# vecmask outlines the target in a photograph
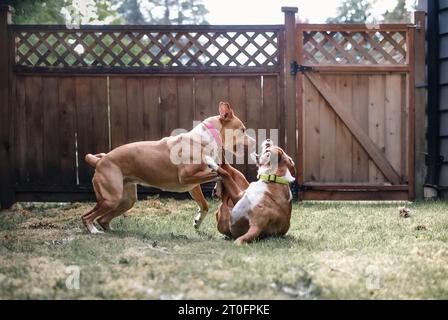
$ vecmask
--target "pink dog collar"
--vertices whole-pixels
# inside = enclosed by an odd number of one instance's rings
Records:
[[[214,138],[219,148],[220,147],[222,146],[222,142],[218,132],[216,128],[211,123],[207,122],[202,122],[204,125],[210,132]]]

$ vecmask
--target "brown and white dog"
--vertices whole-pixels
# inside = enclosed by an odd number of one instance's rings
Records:
[[[222,177],[220,194],[222,202],[217,212],[218,230],[225,235],[236,238],[235,243],[240,244],[250,242],[257,238],[275,235],[285,235],[289,229],[292,207],[292,194],[288,184],[294,181],[295,170],[293,161],[279,146],[274,146],[269,139],[263,142],[261,155],[250,154],[258,166],[259,180],[249,184],[240,172],[227,164],[219,166],[211,157],[205,157],[207,164]]]
[[[208,156],[217,162],[219,153],[215,150],[222,149],[233,151],[238,149],[238,145],[251,146],[255,141],[247,135],[245,126],[239,118],[235,116],[230,104],[222,101],[219,105],[219,115],[207,119],[188,132],[174,136],[166,137],[158,141],[145,141],[127,144],[116,148],[106,154],[86,155],[85,159],[88,164],[96,169],[92,181],[98,203],[93,209],[82,216],[83,223],[90,233],[100,233],[94,224],[95,220],[105,230],[111,229],[110,224],[111,220],[132,208],[137,199],[136,185],[140,184],[153,187],[172,192],[189,192],[199,206],[198,213],[194,221],[194,226],[198,228],[208,212],[208,204],[201,190],[200,184],[218,180],[219,176],[204,163],[203,157]],[[186,144],[188,149],[182,149]]]

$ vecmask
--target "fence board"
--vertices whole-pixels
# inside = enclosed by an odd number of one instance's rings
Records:
[[[33,77],[27,77],[25,80],[26,86],[25,90],[26,96],[26,110],[27,118],[26,123],[27,141],[29,141],[26,157],[27,170],[29,173],[29,181],[34,184],[39,184],[43,182],[43,169],[44,161],[43,152],[44,148],[43,143],[43,122],[42,101],[42,78],[37,76]]]
[[[212,90],[211,85],[212,81],[212,77],[197,77],[195,83],[195,119],[201,121],[209,117],[217,114],[217,105],[212,106]]]
[[[245,79],[246,85],[246,97],[247,119],[246,124],[248,128],[252,128],[255,129],[259,128],[263,128],[262,107],[261,81],[260,77],[248,77]],[[256,167],[252,165],[247,168],[248,179],[255,179],[256,175]]]
[[[126,141],[127,143],[139,141],[144,140],[144,118],[143,81],[139,78],[134,77],[130,77],[126,79],[126,95],[127,99],[126,103],[127,109],[127,137]]]
[[[319,106],[320,112],[319,111],[320,117],[320,155],[319,159],[320,163],[320,178],[322,182],[335,182],[335,154],[336,150],[335,145],[335,140],[336,130],[335,126],[336,120],[336,115],[326,101],[320,96]],[[325,79],[331,86],[334,91],[335,76],[326,76]]]
[[[368,83],[368,76],[364,75],[355,75],[353,79],[352,102],[352,111],[354,119],[365,132],[368,132],[369,128],[369,113],[368,111],[369,105],[368,98],[369,100],[368,90],[369,88]],[[369,157],[367,153],[357,140],[353,138],[352,163],[352,178],[353,182],[369,182]]]
[[[144,116],[143,122],[144,126],[144,134],[145,140],[156,140],[160,139],[162,135],[161,131],[160,112],[161,112],[159,103],[160,95],[160,78],[142,78],[143,84],[144,106],[143,116]]]
[[[227,77],[213,77],[212,80],[212,106],[213,106],[217,107],[221,101],[228,102],[229,92],[229,81]],[[214,116],[216,114],[216,110],[215,112]]]
[[[402,104],[402,94],[396,94],[406,89],[402,87],[402,75],[398,74],[386,76],[385,83],[385,153],[387,158],[393,167],[397,172],[401,172],[402,164],[402,157],[406,157],[402,153],[401,145],[406,143],[402,139],[402,112],[401,108]]]
[[[112,148],[115,148],[126,143],[127,141],[128,122],[127,119],[127,102],[126,79],[125,77],[110,77],[110,104],[111,140]]]
[[[77,180],[76,174],[75,135],[76,105],[76,91],[74,78],[70,77],[63,77],[59,79],[59,89],[60,127],[59,131],[60,137],[59,141],[60,145],[60,153],[61,179],[61,183],[65,185],[76,184]]]
[[[335,156],[335,177],[336,182],[348,182],[352,181],[352,147],[353,139],[351,133],[342,121],[336,116],[335,129],[335,141],[337,149]],[[352,110],[352,76],[340,76],[335,79],[335,89],[340,96],[341,101],[346,109]]]
[[[229,100],[236,115],[246,124],[247,115],[246,100],[246,86],[244,77],[229,77]],[[245,159],[244,155],[234,158],[235,163],[234,167],[245,175],[247,174],[247,166],[243,164],[245,163],[244,159]]]
[[[76,92],[76,122],[78,161],[79,166],[78,171],[79,182],[82,184],[86,184],[90,182],[93,174],[93,169],[91,169],[89,165],[85,163],[84,156],[88,153],[93,153],[93,137],[94,139],[93,128],[94,124],[92,112],[91,99],[92,92],[91,91],[91,84],[89,79],[81,78],[76,78],[75,82]]]
[[[107,77],[90,77],[91,93],[91,104],[93,119],[93,134],[94,138],[93,143],[93,149],[90,151],[94,153],[106,152],[106,154],[109,150],[109,136],[108,113],[108,102],[107,81]],[[84,161],[84,155],[82,155],[82,161]]]
[[[160,107],[162,111],[161,115],[162,127],[162,136],[170,136],[173,129],[178,128],[178,107],[177,84],[177,79],[174,77],[165,77],[161,79],[161,88],[160,103]]]
[[[77,125],[76,129],[77,135],[78,159],[78,175],[80,184],[91,183],[91,179],[94,171],[84,160],[85,154],[90,153],[108,152],[108,138],[106,134],[107,122],[107,95],[105,94],[107,86],[106,77],[77,77],[75,82],[76,84],[76,117]]]
[[[26,94],[26,77],[16,77],[16,116],[15,131],[17,144],[16,147],[16,168],[17,174],[16,178],[19,183],[23,184],[28,182],[29,178],[27,164],[27,155],[28,151],[27,138],[27,117]]]
[[[264,127],[267,131],[267,137],[273,139],[270,134],[270,129],[279,129],[279,111],[277,107],[278,105],[278,84],[276,76],[263,76],[263,111],[265,127]],[[279,131],[275,140],[279,140]],[[280,141],[276,142],[280,145]]]
[[[369,79],[369,136],[379,149],[384,153],[385,149],[385,127],[384,123],[385,115],[385,75],[372,75]],[[373,161],[369,161],[369,181],[375,184],[379,184],[384,183],[385,179],[384,176]]]
[[[320,148],[321,144],[320,139],[321,134],[320,119],[320,105],[322,102],[318,92],[306,77],[303,77],[303,92],[307,93],[303,98],[304,118],[303,126],[304,130],[304,181],[310,182],[315,181],[320,181]]]
[[[60,126],[59,121],[59,114],[60,110],[59,103],[59,93],[58,78],[54,77],[46,77],[41,79],[43,83],[42,100],[42,111],[44,115],[43,153],[44,165],[44,177],[45,183],[56,184],[61,182],[61,177],[59,140],[60,136],[57,131],[58,131]]]
[[[247,118],[246,101],[245,103],[246,92],[245,77],[229,77],[229,101],[237,116],[244,122],[246,122]]]
[[[194,116],[194,92],[193,88],[194,82],[194,77],[183,77],[177,79],[177,91],[178,99],[179,121],[179,128],[187,130],[191,130],[193,126]]]

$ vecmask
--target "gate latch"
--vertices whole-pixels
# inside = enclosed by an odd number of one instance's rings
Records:
[[[312,67],[310,66],[301,65],[296,62],[298,61],[292,61],[290,66],[291,68],[290,73],[291,71],[291,75],[295,75],[299,72],[303,73],[303,72],[307,71],[312,70]]]

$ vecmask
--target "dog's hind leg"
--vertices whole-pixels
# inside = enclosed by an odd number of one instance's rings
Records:
[[[92,210],[82,216],[82,221],[84,225],[90,233],[100,233],[94,225],[94,221],[98,218],[116,209],[120,204],[123,193],[123,177],[119,168],[112,163],[103,159],[98,165],[92,181],[97,199],[97,204]]]
[[[117,208],[110,212],[100,217],[97,221],[100,226],[106,231],[110,230],[112,229],[110,225],[111,220],[121,215],[127,211],[132,208],[137,200],[137,191],[136,184],[132,183],[125,183],[123,190],[123,195],[120,203]]]
[[[248,243],[253,241],[259,237],[262,229],[257,226],[251,226],[247,232],[243,235],[237,238],[234,242],[235,244],[240,245],[244,243]]]
[[[197,213],[197,215],[194,220],[194,228],[199,228],[203,220],[208,213],[209,206],[202,192],[201,186],[199,185],[198,185],[189,192],[192,197],[197,203],[199,207]]]

